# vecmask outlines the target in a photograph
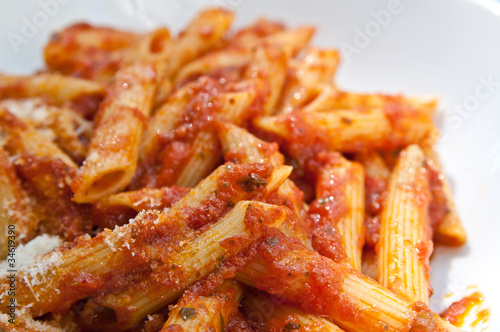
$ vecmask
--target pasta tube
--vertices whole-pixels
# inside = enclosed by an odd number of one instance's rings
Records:
[[[90,300],[82,312],[83,319],[91,319],[93,324],[107,325],[111,330],[122,330],[132,327],[144,317],[176,299],[184,289],[198,279],[207,275],[223,260],[228,258],[244,249],[259,238],[266,227],[279,227],[288,215],[288,209],[255,201],[241,201],[219,221],[184,241],[180,244],[180,248],[163,257],[164,264],[143,281],[130,287],[119,293],[112,293]],[[116,321],[100,321],[100,313],[107,313],[110,309],[115,313]]]
[[[428,213],[430,198],[428,174],[425,168],[425,156],[422,150],[416,145],[411,145],[401,152],[390,179],[387,199],[381,217],[380,237],[377,244],[378,266],[378,276],[380,284],[403,296],[410,301],[418,301],[428,303],[431,290],[429,282],[429,258],[432,252],[432,232]]]
[[[237,282],[230,280],[225,280],[214,293],[207,296],[202,296],[190,293],[185,293],[175,306],[172,307],[169,313],[169,317],[162,330],[163,332],[172,331],[177,331],[180,329],[183,331],[205,331],[224,332],[226,325],[237,312],[243,293],[242,287]]]
[[[123,189],[128,185],[134,175],[139,153],[139,145],[147,119],[151,110],[153,98],[156,86],[156,76],[155,69],[152,65],[138,63],[124,69],[117,73],[114,84],[108,89],[108,97],[102,104],[90,144],[85,163],[71,185],[75,195],[74,200],[79,203],[85,203],[92,202]]]
[[[426,139],[422,144],[422,148],[427,158],[428,165],[427,167],[430,173],[430,178],[433,191],[437,191],[437,195],[433,193],[433,201],[431,204],[431,215],[434,228],[434,239],[441,243],[452,246],[462,246],[466,241],[466,234],[457,211],[448,181],[444,174],[442,165],[430,139]],[[432,212],[434,205],[439,212],[433,214]],[[443,214],[438,217],[436,215],[440,212]]]
[[[241,200],[259,197],[269,191],[276,190],[291,172],[289,167],[284,166],[273,169],[270,165],[254,164],[250,165],[226,165],[220,167],[169,209],[161,213],[155,210],[140,213],[133,222],[113,230],[106,230],[93,237],[81,237],[69,248],[60,248],[38,258],[32,265],[18,269],[17,304],[25,306],[29,304],[29,312],[36,317],[40,316],[48,312],[59,312],[65,310],[74,302],[107,289],[109,280],[120,280],[120,275],[140,276],[160,259],[159,254],[177,244],[192,230],[214,222],[224,215],[232,206]],[[0,294],[0,300],[4,301],[8,297],[6,292]],[[165,240],[162,234],[171,234]],[[250,179],[259,180],[254,184]]]
[[[37,75],[27,76],[14,76],[0,75],[0,99],[13,98],[20,98],[43,97],[51,104],[58,106],[66,105],[71,107],[87,118],[92,118],[97,109],[97,105],[101,102],[105,94],[105,87],[100,83],[79,78],[64,76],[58,74],[42,73]]]
[[[277,144],[262,141],[245,130],[229,123],[219,123],[218,128],[218,132],[226,160],[238,163],[268,162],[276,166],[285,164],[283,155],[279,152]],[[267,198],[267,202],[278,205],[284,205],[290,208],[295,214],[296,218],[287,219],[280,228],[286,235],[298,238],[311,249],[311,241],[309,235],[309,228],[305,220],[305,208],[303,200],[303,194],[289,178],[279,187],[277,191]]]
[[[317,88],[321,85],[331,83],[339,62],[339,56],[337,51],[332,49],[326,49],[310,48],[304,56],[293,68],[293,73],[289,79],[283,93],[280,108],[280,113],[290,113],[295,109],[304,105],[314,97]]]
[[[275,295],[305,312],[328,317],[339,327],[347,332],[368,331],[409,331],[413,330],[434,331],[461,331],[430,311],[427,305],[420,302],[413,303],[381,286],[380,284],[343,264],[338,264],[327,258],[307,249],[296,240],[284,236],[278,232],[272,232],[262,241],[255,245],[259,253],[254,261],[242,272],[237,274],[236,279],[246,284]]]
[[[335,151],[348,152],[358,152],[373,148],[382,149],[391,149],[404,146],[411,143],[419,142],[435,129],[431,119],[427,114],[412,111],[390,114],[382,109],[373,108],[362,110],[337,110],[333,112],[323,112],[303,113],[266,117],[255,118],[254,124],[260,129],[270,133],[285,141],[290,154],[295,157],[301,157],[310,150],[310,146],[318,146]]]
[[[255,291],[250,291],[245,293],[242,303],[243,311],[253,325],[254,325],[260,330],[270,331],[275,332],[301,330],[305,331],[320,332],[342,332],[342,330],[326,318],[307,313],[285,304],[283,300],[278,297],[273,297],[263,292]]]
[[[324,166],[319,172],[318,180],[316,186],[316,200],[310,205],[309,214],[313,222],[313,247],[323,254],[333,259],[337,262],[344,262],[351,265],[355,270],[361,270],[362,249],[364,244],[364,235],[365,231],[364,224],[364,171],[360,164],[349,161],[338,155],[322,155],[326,158]]]
[[[30,206],[28,197],[16,175],[14,168],[10,161],[8,156],[4,149],[0,147],[0,195],[2,198],[0,202],[0,259],[4,260],[9,252],[9,248],[21,243],[25,243],[34,238],[38,233],[38,221]],[[9,238],[9,235],[14,236]],[[8,242],[11,238],[11,243]]]

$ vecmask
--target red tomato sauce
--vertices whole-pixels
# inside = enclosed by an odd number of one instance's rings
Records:
[[[193,150],[193,143],[198,133],[207,128],[215,120],[216,114],[220,109],[220,103],[216,97],[224,90],[220,83],[208,77],[202,77],[197,82],[192,84],[192,88],[189,92],[189,102],[176,126],[175,130],[164,135],[158,135],[154,143],[155,150],[139,162],[138,169],[130,187],[136,189],[143,187],[154,187],[154,188],[173,185],[182,171],[187,160],[192,156]]]
[[[265,195],[266,191],[265,186],[274,168],[269,164],[244,164],[236,165],[229,163],[224,166],[227,170],[218,180],[216,194],[206,199],[200,207],[194,208],[186,208],[182,211],[187,215],[190,227],[196,229],[215,221],[235,205],[236,201],[244,197],[250,197],[253,199],[260,199]],[[245,183],[245,181],[250,181],[250,183]]]
[[[332,259],[337,263],[341,263],[346,257],[344,245],[339,233],[337,225],[341,218],[348,213],[348,202],[346,201],[345,190],[346,184],[352,176],[351,172],[341,177],[331,169],[340,161],[341,155],[336,153],[322,153],[316,158],[310,161],[308,168],[314,170],[318,178],[316,185],[316,191],[317,197],[310,206],[308,213],[308,218],[311,229],[311,238],[313,248],[321,254]]]
[[[128,206],[112,205],[107,205],[99,201],[91,206],[91,218],[96,226],[100,227],[102,229],[107,228],[112,229],[116,226],[124,225],[137,215],[138,211],[145,210],[158,209],[160,210],[169,207],[183,197],[190,189],[173,186],[171,187],[165,187],[151,192],[146,189],[135,192],[130,192],[128,198],[133,202],[134,208]]]
[[[376,178],[366,175],[365,178],[365,213],[366,213],[364,222],[366,231],[365,236],[365,244],[371,247],[375,247],[376,243],[378,242],[381,219],[380,218],[380,214],[387,195],[387,179]]]
[[[68,166],[57,158],[43,157],[39,157],[29,154],[23,154],[17,163],[16,169],[24,184],[30,196],[35,198],[36,203],[35,208],[42,217],[40,224],[40,232],[61,235],[68,241],[72,241],[77,237],[91,231],[92,223],[88,215],[88,205],[81,205],[72,201],[73,194],[70,186],[71,180],[76,176],[76,170]]]
[[[342,281],[347,274],[352,273],[352,270],[337,264],[315,252],[306,249],[299,240],[287,237],[277,230],[270,229],[267,233],[264,241],[256,244],[258,254],[256,258],[256,262],[266,267],[266,276],[262,279],[254,276],[253,281],[258,289],[281,296],[289,303],[311,313],[320,314],[330,313],[335,310],[343,317],[357,317],[357,309],[351,305],[341,289]],[[338,299],[334,304],[332,298]],[[336,265],[333,269],[331,264]]]
[[[76,97],[72,100],[68,102],[66,106],[67,106],[85,118],[91,120],[97,112],[100,104],[104,98],[104,93],[93,93],[91,94],[84,94]]]
[[[443,183],[444,175],[436,168],[434,164],[427,162],[427,169],[429,176],[429,185],[432,197],[432,200],[429,209],[429,213],[433,229],[435,229],[443,220],[449,211],[447,204],[447,200],[443,190]]]
[[[484,299],[483,295],[479,292],[475,292],[468,296],[467,296],[462,299],[451,304],[449,308],[444,311],[441,315],[444,319],[448,320],[451,324],[458,327],[462,327],[465,319],[470,313],[473,308],[483,303]],[[480,322],[488,321],[489,317],[489,309],[483,309],[477,314],[477,318],[473,324],[477,324]]]

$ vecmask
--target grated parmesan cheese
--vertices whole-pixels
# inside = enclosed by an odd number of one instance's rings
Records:
[[[38,236],[26,244],[24,245],[19,245],[16,249],[15,255],[16,263],[16,268],[19,270],[28,270],[32,267],[37,264],[36,259],[37,257],[46,253],[57,247],[61,246],[63,242],[61,238],[53,235],[44,234]],[[0,264],[0,276],[7,272],[7,261],[2,261]],[[55,256],[49,259],[53,263],[57,260]],[[47,260],[43,259],[44,263]]]
[[[49,119],[49,113],[48,106],[41,99],[37,98],[32,98],[30,99],[23,99],[19,100],[9,99],[2,101],[0,105],[4,107],[15,116],[24,120],[28,119],[38,124],[42,124]]]

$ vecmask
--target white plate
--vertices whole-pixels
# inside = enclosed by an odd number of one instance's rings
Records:
[[[344,61],[336,79],[341,87],[358,91],[437,95],[443,98],[438,119],[443,135],[439,145],[444,165],[452,184],[458,208],[469,236],[468,244],[460,249],[437,248],[432,263],[432,284],[435,290],[431,306],[439,312],[453,300],[470,291],[466,288],[473,285],[483,292],[492,311],[490,331],[500,331],[500,261],[496,249],[500,232],[500,219],[497,213],[500,200],[500,4],[486,0],[480,1],[453,0],[327,1],[316,0],[298,1],[283,0],[275,1],[254,0],[170,1],[109,1],[32,0],[20,2],[4,2],[0,15],[0,71],[8,73],[29,73],[42,67],[42,47],[54,30],[77,21],[85,21],[144,31],[163,24],[176,30],[183,26],[193,14],[206,5],[221,4],[233,9],[238,13],[237,25],[243,25],[262,15],[294,25],[307,22],[319,27],[314,43],[318,45],[341,47],[344,52]]]

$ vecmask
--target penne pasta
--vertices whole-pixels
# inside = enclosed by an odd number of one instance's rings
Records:
[[[364,94],[342,91],[334,91],[334,93],[329,94],[328,97],[323,100],[323,110],[344,109],[382,108],[386,109],[390,112],[400,112],[403,110],[410,110],[412,109],[418,112],[432,116],[434,113],[438,102],[437,98],[431,97],[408,97],[401,95],[371,94]]]
[[[82,162],[85,157],[92,130],[92,126],[90,122],[75,112],[65,107],[60,107],[48,105],[42,99],[34,98],[28,99],[14,100],[10,99],[0,102],[0,108],[4,108],[29,126],[33,127],[59,146],[62,150],[78,163]]]
[[[169,62],[170,69],[173,73],[190,61],[211,49],[221,42],[224,34],[230,26],[234,18],[234,14],[221,8],[215,8],[213,9],[207,9],[198,14],[187,27],[179,36],[172,47]]]
[[[173,79],[176,73],[181,67],[224,42],[223,37],[229,28],[234,18],[234,14],[222,8],[215,8],[211,9],[207,9],[198,14],[170,45],[164,48],[168,55],[165,70],[161,71],[160,77],[167,77]],[[154,104],[155,108],[161,105],[168,97],[171,88],[171,84],[160,84],[156,96]]]
[[[254,25],[238,31],[228,42],[226,47],[219,51],[212,52],[184,66],[178,74],[175,80],[177,85],[180,85],[203,75],[207,75],[216,79],[226,82],[232,82],[242,78],[242,71],[251,63],[252,59],[251,50],[260,47],[269,48],[269,45],[285,49],[288,57],[296,55],[307,43],[311,37],[313,31],[308,26],[293,30],[284,30],[282,25],[274,23],[261,19]]]
[[[193,151],[190,158],[185,165],[177,179],[175,185],[183,187],[193,187],[215,168],[218,164],[222,156],[220,152],[219,142],[213,130],[199,132],[194,140],[192,149]]]
[[[248,285],[280,297],[285,301],[306,312],[327,317],[342,329],[348,332],[367,331],[409,331],[413,330],[448,331],[461,331],[430,311],[427,305],[419,302],[414,303],[384,288],[376,282],[343,264],[338,264],[327,258],[307,249],[296,240],[284,236],[278,232],[272,232],[261,242],[255,245],[258,254],[256,260],[242,272],[237,274],[236,279]]]
[[[263,163],[268,162],[275,166],[284,165],[284,157],[279,151],[277,143],[270,143],[259,139],[244,129],[230,123],[224,122],[219,122],[217,125],[217,132],[224,154],[225,161],[239,163]]]
[[[429,259],[433,249],[432,242],[432,231],[428,213],[430,198],[428,174],[425,168],[425,156],[422,150],[416,145],[411,145],[401,152],[390,179],[387,198],[381,217],[380,236],[377,244],[378,266],[378,276],[380,284],[401,295],[410,301],[419,301],[428,304],[431,291],[429,280]]]
[[[165,187],[157,189],[155,188],[145,188],[141,190],[135,191],[122,192],[117,194],[111,195],[98,201],[95,205],[99,208],[106,209],[112,209],[121,206],[130,208],[140,213],[143,210],[162,210],[169,207],[185,195],[190,190],[186,188],[181,188],[173,186],[174,187]]]
[[[51,104],[58,106],[67,105],[87,118],[92,118],[96,111],[99,103],[103,98],[105,93],[105,89],[103,85],[97,82],[55,74],[46,73],[43,73],[31,76],[14,76],[0,75],[0,99],[13,98],[24,98],[41,97],[47,100]]]
[[[142,212],[130,224],[101,232],[95,237],[81,237],[69,248],[62,247],[43,256],[18,271],[17,298],[18,305],[25,306],[29,304],[29,311],[35,318],[51,311],[58,312],[66,310],[74,302],[100,292],[109,287],[108,280],[118,280],[123,273],[129,276],[129,280],[142,277],[144,272],[150,270],[157,262],[159,253],[171,250],[193,229],[215,222],[240,200],[255,198],[277,189],[290,173],[291,169],[285,166],[273,168],[269,165],[260,164],[244,165],[228,165],[220,167],[169,209],[161,213],[155,210]],[[87,287],[87,280],[75,278],[75,274],[87,276],[94,282]],[[259,179],[259,183],[246,183],[252,174],[252,179]],[[2,293],[0,300],[6,299],[7,295]],[[165,240],[161,234],[171,234]],[[120,287],[128,287],[126,283]]]
[[[202,296],[186,292],[176,305],[171,308],[169,313],[169,317],[161,331],[165,332],[170,331],[204,331],[225,332],[225,327],[232,317],[237,314],[239,305],[243,294],[243,288],[236,282],[231,280],[227,280],[219,286],[215,292],[207,296]]]
[[[429,309],[429,260],[435,242],[459,246],[467,240],[434,146],[438,132],[433,120],[437,98],[344,91],[333,79],[340,61],[338,50],[308,46],[316,28],[305,25],[292,28],[263,18],[241,29],[231,30],[234,14],[223,7],[204,8],[177,34],[162,26],[140,33],[78,23],[56,32],[44,48],[45,68],[30,76],[0,74],[0,260],[0,311],[0,331],[115,331],[146,332],[160,331],[278,332],[287,331],[460,332],[445,319],[461,308],[458,302],[442,318]]]
[[[235,92],[231,92],[223,93],[217,97],[216,101],[220,104],[219,109],[217,112],[217,118],[220,120],[229,122],[240,126],[246,123],[254,115],[252,107],[257,97],[257,91],[251,80],[243,83],[247,83],[249,84],[235,85]]]
[[[244,75],[244,79],[259,78],[264,82],[263,93],[263,97],[262,114],[267,115],[273,114],[278,104],[286,74],[286,68],[287,58],[280,45],[258,47],[255,52],[253,58],[249,64]]]
[[[298,63],[291,67],[292,72],[285,87],[279,108],[281,113],[290,113],[295,109],[306,105],[317,92],[318,86],[331,83],[339,62],[339,55],[337,51],[332,49],[325,49],[311,48]]]
[[[175,86],[181,86],[202,76],[208,76],[227,82],[235,81],[241,77],[241,71],[251,60],[251,55],[246,49],[242,50],[237,48],[233,49],[229,48],[224,50],[207,54],[189,63],[180,69],[176,76],[175,81]]]
[[[426,139],[422,144],[422,148],[427,158],[428,163],[427,168],[430,174],[431,188],[433,199],[431,203],[431,220],[433,224],[434,238],[437,242],[452,246],[460,246],[466,243],[466,233],[463,227],[454,202],[452,193],[438,156],[430,139]]]
[[[303,201],[303,193],[295,184],[292,180],[287,179],[279,188],[276,192],[270,195],[266,200],[268,202],[273,204],[286,206],[294,212],[295,218],[287,219],[280,229],[285,235],[299,239],[304,245],[312,250],[312,246],[310,232],[310,225],[306,219],[306,215],[308,207]]]
[[[288,209],[255,201],[241,201],[219,221],[180,244],[180,248],[168,255],[161,258],[166,263],[145,280],[138,284],[133,285],[122,292],[116,294],[112,293],[94,298],[88,302],[82,312],[83,320],[91,320],[92,324],[105,325],[114,330],[124,330],[133,326],[144,317],[171,302],[188,286],[198,279],[206,276],[222,261],[229,258],[245,248],[258,239],[266,227],[279,227],[288,215]],[[99,313],[107,313],[110,309],[115,313],[116,322],[101,322]],[[165,276],[170,276],[165,281]]]
[[[172,45],[172,41],[170,31],[164,27],[160,27],[142,36],[134,43],[129,46],[123,53],[123,60],[120,66],[123,67],[131,65],[135,62],[146,62],[150,63],[161,62],[168,62],[170,51],[169,49]]]
[[[78,175],[72,183],[75,201],[81,203],[93,202],[100,198],[117,192],[125,188],[129,183],[134,175],[139,153],[139,146],[146,121],[152,106],[152,101],[156,85],[156,76],[155,69],[152,65],[138,63],[117,73],[114,84],[108,90],[108,97],[103,103],[100,110],[86,159]]]
[[[303,105],[300,109],[301,112],[324,112],[333,111],[332,103],[331,99],[337,95],[337,88],[331,84],[322,84],[314,87],[309,95],[311,95],[309,100],[307,100],[307,104]]]
[[[303,26],[293,29],[289,29],[271,34],[265,38],[264,43],[268,45],[279,46],[283,51],[287,58],[294,57],[302,51],[307,45],[311,39],[315,32],[315,28],[311,26]]]
[[[379,237],[380,223],[380,217],[385,201],[387,194],[387,189],[390,172],[383,159],[377,151],[370,151],[370,152],[358,155],[356,159],[363,164],[365,172],[365,221],[364,221],[366,233],[365,234],[365,244],[373,249],[376,245]]]
[[[254,328],[259,331],[287,331],[300,330],[316,332],[342,332],[342,330],[326,318],[306,313],[291,306],[285,305],[283,300],[278,297],[273,297],[263,292],[255,291],[244,292],[246,293],[242,302],[243,310]]]
[[[44,157],[48,157],[59,160],[72,170],[78,168],[74,161],[55,144],[45,136],[29,126],[5,109],[0,109],[0,128],[6,135],[6,139],[5,148],[13,155],[19,155],[26,153],[28,153],[41,158]]]
[[[156,154],[162,137],[166,136],[178,126],[181,121],[181,117],[193,97],[195,91],[199,89],[200,84],[193,83],[185,86],[174,93],[170,97],[161,107],[156,110],[147,127],[141,140],[140,150],[141,158],[148,158],[151,154]]]
[[[390,149],[421,141],[435,129],[429,116],[423,113],[411,111],[392,114],[388,114],[382,109],[375,108],[362,110],[337,110],[333,112],[324,112],[302,113],[256,118],[254,122],[258,129],[262,131],[265,136],[285,142],[288,153],[300,161],[309,158],[308,154],[321,149],[345,152],[358,152],[370,149]]]
[[[70,184],[75,175],[77,166],[70,158],[53,143],[44,136],[15,117],[8,111],[0,110],[0,128],[7,134],[5,148],[12,157],[17,173],[30,196],[33,210],[39,222],[39,229],[41,233],[55,234],[60,235],[67,240],[73,240],[77,237],[89,231],[91,227],[90,220],[86,217],[85,207],[80,206],[71,200],[72,194]]]
[[[188,159],[175,182],[175,185],[183,187],[193,187],[213,170],[219,163],[222,158],[220,150],[220,145],[214,130],[212,129],[207,129],[199,132],[193,142],[191,155]],[[245,113],[253,102],[255,95],[252,91],[241,91],[243,92],[225,93],[219,97],[220,108],[217,113],[218,118],[235,123],[241,123],[245,121]]]
[[[107,228],[112,229],[116,226],[121,226],[127,223],[139,213],[144,210],[162,210],[170,207],[187,193],[190,189],[173,186],[174,187],[163,187],[158,189],[154,188],[146,188],[136,191],[121,192],[101,199],[92,205],[90,212],[94,225],[102,229]]]
[[[278,146],[274,143],[265,142],[257,138],[245,130],[229,123],[219,123],[217,129],[224,153],[226,161],[231,161],[237,163],[241,163],[268,162],[275,166],[284,165],[284,157],[278,150]],[[283,224],[280,230],[288,236],[299,238],[305,245],[311,248],[311,240],[309,236],[309,227],[305,220],[305,209],[303,201],[303,194],[289,178],[279,188],[277,191],[267,198],[266,202],[278,205],[284,205],[291,209],[295,214],[296,218],[287,219]]]
[[[252,24],[248,26],[242,28],[235,32],[228,43],[228,47],[238,49],[242,49],[249,50],[264,39],[275,34],[281,33],[285,31],[285,27],[282,23],[269,20],[265,18],[259,18]]]
[[[316,200],[312,203],[308,212],[309,216],[312,221],[312,245],[317,251],[339,263],[345,263],[360,271],[365,229],[364,224],[364,171],[360,164],[351,162],[336,154],[318,156],[324,164],[319,172],[316,187]]]
[[[131,186],[135,189],[143,187],[157,187],[175,185],[187,187],[193,186],[211,172],[221,158],[218,140],[211,126],[212,121],[219,119],[238,123],[244,121],[247,117],[247,113],[255,98],[255,92],[247,90],[235,92],[224,92],[221,84],[208,78],[203,78],[186,86],[174,94],[154,115],[141,143],[141,158],[139,162],[139,168]]]
[[[58,54],[73,51],[72,55],[79,53],[87,49],[101,49],[111,51],[123,48],[128,46],[135,42],[139,36],[136,33],[114,29],[106,27],[95,27],[85,23],[77,23],[67,27],[61,31],[55,33],[49,41],[45,49],[45,56],[52,54]],[[63,61],[68,59],[56,58],[55,60]],[[51,49],[64,48],[64,51]],[[53,65],[47,63],[49,66]]]
[[[0,204],[0,260],[5,259],[9,253],[11,247],[13,252],[16,245],[26,243],[38,235],[38,220],[33,212],[27,195],[16,175],[14,167],[10,161],[9,157],[3,148],[0,148],[0,197],[2,197]]]
[[[122,55],[122,51],[135,43],[140,37],[139,35],[131,32],[117,30],[104,27],[98,27],[83,23],[76,23],[58,32],[54,33],[51,39],[44,49],[44,60],[50,70],[63,74],[103,81],[110,80],[118,68]]]

